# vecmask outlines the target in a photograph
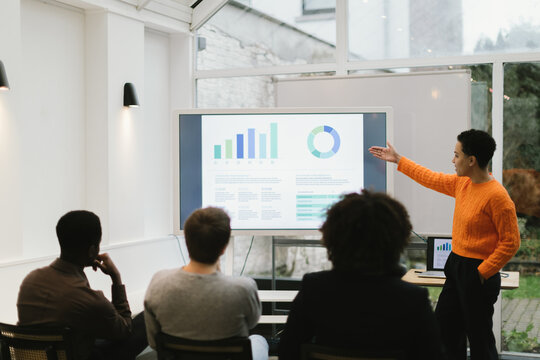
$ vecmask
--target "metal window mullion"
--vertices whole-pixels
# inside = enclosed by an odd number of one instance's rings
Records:
[[[492,82],[493,93],[492,94],[492,135],[496,142],[497,146],[492,162],[492,173],[496,180],[502,183],[503,167],[503,128],[504,84],[504,63],[500,61],[493,63]]]
[[[269,76],[283,74],[291,74],[344,71],[384,69],[419,67],[428,67],[482,64],[499,62],[503,63],[514,62],[540,62],[540,53],[536,53],[520,54],[506,54],[472,55],[434,58],[412,59],[397,59],[377,60],[355,61],[347,61],[341,65],[345,68],[340,70],[338,63],[313,64],[296,65],[285,65],[265,67],[224,69],[212,70],[195,70],[193,75],[196,79],[253,76]],[[339,36],[339,41],[344,41],[343,37]],[[344,50],[345,55],[349,50]]]
[[[347,70],[348,54],[349,50],[348,45],[348,0],[336,0],[336,75],[347,75]]]

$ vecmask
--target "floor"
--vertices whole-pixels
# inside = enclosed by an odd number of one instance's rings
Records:
[[[508,332],[514,330],[521,332],[526,331],[529,324],[533,324],[533,328],[528,334],[530,338],[535,338],[540,339],[540,298],[536,298],[532,299],[504,299],[502,305],[502,330]]]

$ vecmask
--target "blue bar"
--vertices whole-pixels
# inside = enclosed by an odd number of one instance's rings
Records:
[[[248,128],[248,158],[253,159],[255,158],[255,129],[253,128]]]
[[[237,159],[241,159],[244,158],[244,135],[242,134],[238,134],[236,135],[237,141]]]
[[[266,134],[261,134],[259,135],[260,143],[259,156],[261,159],[265,159],[266,157]]]

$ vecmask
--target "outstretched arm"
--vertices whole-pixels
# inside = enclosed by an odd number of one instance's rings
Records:
[[[369,152],[375,157],[382,160],[398,164],[398,170],[411,178],[420,184],[426,187],[453,197],[455,196],[455,189],[457,178],[457,176],[434,172],[428,169],[418,165],[405,157],[404,156],[402,162],[402,157],[388,141],[387,143],[387,147],[373,146],[369,148]]]
[[[394,147],[389,143],[391,142],[387,142],[388,147],[373,146],[369,148],[369,152],[374,156],[379,159],[386,161],[395,163],[399,163],[399,161],[401,157],[396,151]]]

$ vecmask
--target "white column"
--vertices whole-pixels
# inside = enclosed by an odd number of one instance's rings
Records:
[[[170,34],[170,101],[172,113],[175,110],[194,107],[195,103],[195,83],[192,76],[194,67],[193,35],[189,33]]]
[[[144,24],[129,18],[103,11],[88,13],[86,25],[87,37],[87,200],[89,209],[94,209],[101,219],[104,230],[103,243],[116,243],[144,237],[143,156],[144,112]],[[131,82],[135,85],[141,108],[123,108],[123,87],[125,82]]]

